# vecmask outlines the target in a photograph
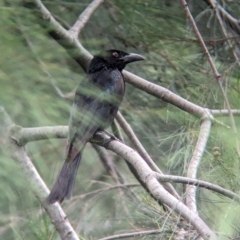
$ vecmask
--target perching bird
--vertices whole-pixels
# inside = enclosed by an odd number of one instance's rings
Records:
[[[68,143],[66,147],[66,154],[65,161],[54,185],[47,199],[48,203],[62,202],[66,198],[70,198],[71,196],[77,172],[82,155],[83,150],[86,144],[97,130],[103,130],[109,126],[113,121],[117,113],[119,106],[123,100],[125,89],[125,84],[122,71],[127,64],[136,61],[145,60],[142,56],[133,53],[129,54],[118,50],[107,50],[93,57],[90,63],[87,73],[87,79],[81,82],[76,92],[70,117],[69,124],[69,130]]]

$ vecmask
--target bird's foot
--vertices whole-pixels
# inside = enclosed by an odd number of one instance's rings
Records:
[[[107,149],[109,148],[109,143],[114,140],[119,141],[120,141],[117,137],[105,130],[100,130],[96,132],[94,136],[94,141],[91,140],[91,142],[101,142],[103,146]],[[106,136],[107,134],[107,138]]]
[[[119,141],[120,141],[118,138],[111,133],[106,130],[101,131],[109,137],[110,138],[105,139],[103,145],[107,150],[109,146],[109,144],[110,142],[114,140]]]
[[[119,141],[120,141],[117,137],[105,130],[103,132],[110,137],[104,141],[103,146],[107,149],[108,149],[110,142],[114,140]]]
[[[116,136],[106,130],[104,130],[103,133],[104,133],[110,137],[112,142],[113,139],[114,140],[120,141]]]

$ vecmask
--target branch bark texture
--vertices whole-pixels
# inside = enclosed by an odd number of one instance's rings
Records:
[[[187,177],[193,179],[197,178],[197,174],[198,170],[203,154],[205,150],[209,135],[211,127],[211,121],[208,119],[206,119],[202,122],[197,142],[191,159],[189,164],[187,173]],[[197,206],[196,195],[197,187],[193,185],[188,185],[186,191],[186,203],[189,208],[197,214]]]
[[[99,6],[104,0],[94,0],[81,14],[73,26],[70,28],[69,33],[75,37],[73,38],[77,38],[79,35],[81,30],[85,25],[93,13]]]
[[[8,115],[3,108],[0,109],[1,121],[2,127],[9,131],[7,133],[8,137],[6,138],[5,145],[9,150],[9,152],[14,160],[18,162],[29,185],[30,190],[32,191],[48,214],[52,222],[62,239],[67,240],[79,240],[79,239],[76,233],[69,222],[66,215],[58,203],[52,205],[48,205],[45,201],[46,196],[49,194],[49,190],[37,171],[29,157],[27,155],[23,147],[18,143],[21,143],[17,140],[17,136],[13,134],[20,129],[16,127]]]

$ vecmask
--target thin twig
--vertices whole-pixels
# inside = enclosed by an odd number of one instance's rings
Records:
[[[230,109],[230,113],[228,110],[228,112],[230,116],[233,129],[233,130],[235,137],[236,145],[238,153],[239,158],[240,156],[240,149],[238,137],[238,133],[235,122],[234,120],[232,111]],[[225,29],[224,24],[219,12],[220,10],[219,4],[217,8],[216,7],[217,18],[221,27],[223,33],[226,39],[228,36],[228,34],[226,30]],[[239,66],[240,66],[239,58],[232,45],[230,40],[228,39],[227,38],[227,42],[229,46],[233,53],[233,55],[235,59]],[[212,2],[212,0],[209,1]],[[239,32],[240,34],[240,31]],[[229,108],[228,109],[229,111]]]
[[[52,85],[54,88],[56,92],[60,97],[64,99],[68,99],[72,100],[75,94],[75,89],[68,93],[64,94],[58,86],[57,87],[56,81],[53,76],[49,73],[45,64],[40,58],[36,51],[35,50],[33,45],[26,33],[23,26],[19,22],[19,27],[21,32],[25,39],[27,44],[32,52],[36,60],[40,66],[42,71],[48,76],[50,80]],[[20,21],[18,18],[18,22]]]
[[[209,111],[215,116],[228,116],[228,110],[226,109],[219,109],[219,110],[217,109],[213,109]],[[240,115],[240,110],[234,109],[231,110],[233,115],[238,115],[236,116]]]
[[[112,161],[112,159],[110,159],[110,155],[106,153],[106,150],[104,149],[100,149],[100,147],[94,144],[92,144],[93,149],[94,148],[98,155],[106,171],[112,178],[116,183],[117,184],[121,184],[121,182],[119,180],[118,173],[117,173],[114,165]]]
[[[189,9],[186,0],[181,0],[183,6],[187,16],[191,23],[195,34],[206,55],[210,65],[215,77],[217,82],[218,82],[221,77],[221,75],[219,74],[217,69],[215,65],[207,48],[195,22]]]
[[[74,197],[72,197],[71,201],[79,200],[79,199],[83,200],[83,199],[88,197],[94,195],[105,192],[111,190],[113,190],[121,188],[126,189],[126,190],[131,187],[139,187],[142,185],[136,184],[122,184],[120,185],[112,186],[100,189],[94,190],[94,191],[79,195],[78,195]]]
[[[112,131],[116,137],[122,141],[124,144],[124,138],[119,124],[117,120],[116,119],[115,117],[114,120],[114,121],[112,125],[111,124]]]
[[[237,130],[236,126],[231,110],[230,104],[228,100],[227,96],[222,85],[221,78],[221,76],[218,71],[210,54],[199,31],[197,26],[188,7],[186,0],[181,0],[183,6],[187,16],[191,23],[194,31],[200,44],[202,47],[210,65],[214,75],[216,81],[219,87],[223,97],[225,103],[228,110],[231,122],[232,127],[235,134],[237,134]],[[240,157],[240,152],[239,143],[237,147],[238,154]]]
[[[207,4],[221,13],[221,17],[226,21],[228,21],[229,25],[233,31],[239,35],[240,33],[240,29],[239,20],[235,18],[224,9],[218,2],[219,1],[213,0],[204,0]]]
[[[93,13],[99,6],[104,0],[93,0],[91,4],[83,11],[73,26],[70,28],[69,33],[69,34],[74,36],[74,38],[77,38],[79,35],[81,30],[85,25]]]
[[[155,177],[161,182],[171,182],[188,184],[195,185],[193,186],[205,188],[218,193],[235,201],[238,203],[240,203],[240,196],[237,194],[233,192],[214,184],[204,181],[196,179],[189,178],[180,176],[166,175],[161,175],[157,173],[156,172]]]
[[[224,24],[219,12],[219,10],[217,7],[216,12],[217,18],[221,27],[224,37],[225,37],[228,44],[233,53],[234,57],[238,64],[239,66],[240,62],[239,64],[239,59],[237,54],[234,50],[234,47],[233,47],[228,35],[228,34],[224,26]]]
[[[118,234],[106,237],[99,239],[100,240],[111,240],[127,238],[134,237],[142,237],[152,235],[159,235],[159,236],[165,233],[174,234],[176,234],[177,233],[170,230],[149,230],[147,231],[141,231],[137,232],[129,233]]]

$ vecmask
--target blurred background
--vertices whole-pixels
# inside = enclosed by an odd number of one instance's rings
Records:
[[[128,52],[139,53],[146,57],[146,61],[126,66],[128,70],[152,82],[162,86],[190,101],[204,107],[212,109],[225,109],[224,101],[206,58],[188,22],[180,1],[167,0],[106,0],[94,13],[81,32],[79,39],[83,46],[93,55],[104,49],[116,48]],[[16,124],[25,127],[68,125],[71,101],[60,97],[53,86],[58,87],[64,94],[73,91],[85,76],[84,72],[69,56],[66,51],[47,35],[47,30],[42,27],[34,8],[24,6],[20,0],[0,0],[0,103],[6,110]],[[180,219],[173,213],[167,217],[161,207],[139,186],[132,186],[126,189],[112,188],[116,183],[107,173],[99,158],[99,150],[88,144],[81,162],[74,190],[74,199],[63,203],[63,207],[81,239],[97,239],[113,234],[162,228],[166,232],[160,235],[126,239],[170,239],[181,226]],[[200,120],[177,108],[127,84],[125,98],[120,110],[150,155],[164,173],[185,176],[199,133]],[[10,240],[21,239],[59,239],[47,216],[33,194],[29,191],[28,184],[17,163],[6,156],[6,149],[0,147],[0,239]],[[233,48],[229,47],[218,20],[207,1],[191,1],[187,2],[222,77],[222,83],[233,110],[239,108],[240,93],[239,76],[239,65],[233,55],[233,50],[239,55],[239,34],[228,21],[224,21],[224,26],[230,36]],[[198,178],[221,186],[239,194],[239,158],[237,154],[233,131],[214,123],[199,171]],[[200,215],[208,225],[225,239],[229,236],[235,237],[239,236],[240,228],[238,223],[240,211],[239,206],[228,199],[204,189],[198,189],[198,207]],[[32,142],[26,145],[26,150],[46,184],[51,187],[62,164],[66,139],[50,140]],[[90,0],[73,1],[42,1],[56,19],[67,28],[75,22],[79,15],[91,2]],[[105,152],[112,161],[122,177],[123,184],[137,184],[136,180],[127,167],[123,159],[116,157],[112,152]],[[219,1],[234,19],[239,16],[240,6],[238,1]],[[174,184],[180,195],[185,191],[185,185]],[[230,126],[229,117],[218,117],[218,120]],[[239,116],[234,116],[238,131],[240,125]]]

